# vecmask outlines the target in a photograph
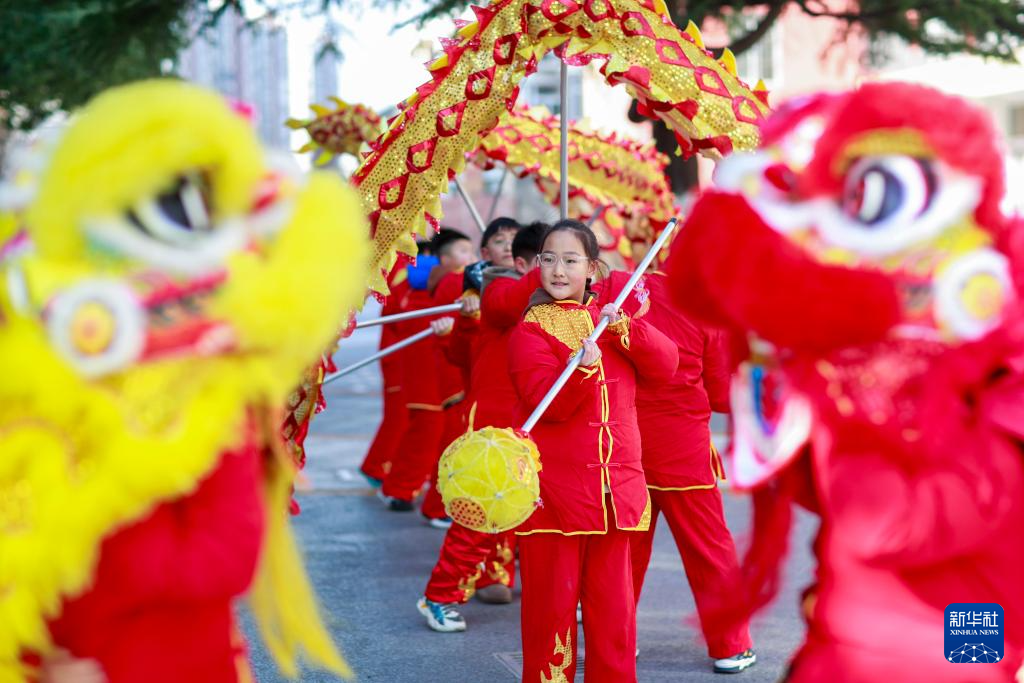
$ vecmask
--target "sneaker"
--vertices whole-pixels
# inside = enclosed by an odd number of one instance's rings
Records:
[[[480,601],[487,604],[510,604],[512,601],[512,592],[510,588],[501,584],[492,584],[476,590],[475,597]]]
[[[392,511],[399,512],[412,512],[415,508],[415,507],[412,501],[405,500],[392,497],[387,507]]]
[[[727,658],[718,659],[714,661],[714,673],[738,673],[752,666],[756,663],[756,655],[753,650],[750,649]]]
[[[424,597],[417,602],[417,610],[426,618],[429,628],[438,632],[460,632],[466,630],[466,623],[463,618],[455,608],[455,603],[444,604],[428,600]]]
[[[435,529],[446,530],[452,526],[452,519],[449,517],[435,518],[425,517],[427,524]]]
[[[412,502],[386,495],[380,490],[378,490],[376,495],[384,504],[389,510],[399,512],[409,512],[414,510],[415,508]]]

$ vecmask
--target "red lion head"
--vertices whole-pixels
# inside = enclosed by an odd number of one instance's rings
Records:
[[[706,319],[757,336],[778,347],[814,353],[877,340],[889,335],[931,338],[952,343],[979,338],[1000,324],[1005,305],[1015,298],[1007,250],[1010,230],[997,205],[1003,193],[1003,162],[988,114],[962,100],[921,86],[877,82],[841,95],[822,94],[789,102],[764,124],[762,147],[754,154],[735,154],[718,165],[714,188],[699,197],[674,247],[670,264],[683,305]]]

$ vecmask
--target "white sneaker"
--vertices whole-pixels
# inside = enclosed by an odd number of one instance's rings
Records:
[[[378,489],[375,495],[389,510],[399,512],[412,512],[415,508],[413,502],[400,499],[390,496],[384,494],[382,489]]]
[[[466,623],[455,607],[454,603],[444,604],[428,600],[423,596],[417,603],[417,609],[426,619],[429,627],[433,630],[439,632],[460,632],[466,630]]]
[[[714,661],[714,673],[738,673],[754,665],[757,660],[756,655],[753,650],[750,649],[727,658],[718,659]]]
[[[453,521],[450,517],[436,518],[431,518],[427,517],[426,521],[429,526],[436,529],[445,530],[449,529],[452,525]]]

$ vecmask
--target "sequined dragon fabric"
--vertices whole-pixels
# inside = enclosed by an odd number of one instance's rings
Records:
[[[683,153],[701,152],[715,159],[735,149],[752,150],[759,142],[757,125],[768,109],[759,95],[704,49],[697,31],[685,32],[672,23],[662,0],[497,0],[486,7],[472,7],[478,21],[461,25],[453,38],[441,39],[444,54],[428,66],[432,78],[400,105],[402,111],[389,122],[388,130],[370,145],[372,149],[352,178],[362,195],[364,207],[371,220],[375,246],[369,286],[376,292],[387,293],[385,277],[400,252],[415,254],[413,233],[427,234],[441,218],[440,195],[447,191],[450,179],[465,167],[465,154],[477,146],[480,134],[497,125],[500,115],[514,106],[520,80],[534,70],[540,57],[552,50],[569,64],[582,65],[596,59],[602,62],[601,72],[610,84],[623,84],[645,112],[663,119],[677,134]]]
[[[644,144],[613,132],[609,134],[590,131],[575,122],[569,122],[568,165],[570,207],[578,209],[572,214],[585,219],[603,207],[614,207],[624,214],[644,213],[655,222],[666,222],[671,216],[674,201],[665,176],[668,157],[655,149],[653,143]],[[543,195],[556,205],[559,201],[560,165],[560,121],[544,107],[518,108],[504,115],[498,125],[484,136],[472,157],[475,163],[486,169],[494,167],[497,162],[504,163],[520,177],[532,177]]]
[[[314,103],[310,107],[316,116],[308,120],[289,119],[286,124],[293,129],[305,129],[311,139],[298,150],[304,152],[321,150],[316,164],[327,164],[333,157],[345,154],[358,155],[362,146],[374,139],[381,133],[382,121],[379,115],[370,108],[360,104],[349,104],[336,97],[330,97],[335,106],[334,110]]]

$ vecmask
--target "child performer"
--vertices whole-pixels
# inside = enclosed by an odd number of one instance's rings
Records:
[[[541,505],[519,529],[522,598],[523,680],[573,680],[576,667],[576,605],[582,601],[587,650],[586,683],[636,683],[636,623],[628,532],[649,529],[651,509],[641,462],[640,436],[634,404],[638,377],[649,382],[666,381],[675,373],[679,354],[669,339],[641,319],[631,321],[610,304],[598,311],[588,286],[597,268],[599,246],[593,233],[579,221],[562,220],[547,231],[539,257],[541,288],[531,297],[528,310],[509,340],[510,372],[524,413],[539,404],[574,353],[582,353],[581,363],[531,433],[540,450],[543,469],[540,473]],[[612,321],[597,342],[585,341],[603,314]]]
[[[401,391],[403,350],[381,359],[380,363],[383,382],[383,414],[381,423],[360,468],[362,473],[374,488],[380,487],[390,467],[401,438],[408,425],[408,412]],[[381,315],[389,315],[401,312],[410,287],[409,272],[412,266],[395,267],[388,280],[389,294],[382,307]],[[396,325],[382,325],[380,341],[381,350],[403,339]],[[430,257],[429,242],[418,242],[417,267],[436,265],[436,260]]]
[[[653,505],[650,530],[631,536],[634,595],[638,602],[650,558],[657,516],[664,513],[680,553],[703,626],[705,640],[717,673],[737,673],[756,663],[747,621],[742,621],[723,631],[714,629],[704,616],[713,613],[721,598],[738,588],[739,570],[734,542],[725,522],[721,495],[716,482],[724,476],[720,458],[711,445],[709,422],[712,410],[728,413],[729,368],[721,335],[692,321],[672,305],[663,274],[657,273],[644,277],[650,305],[643,319],[664,333],[678,346],[680,365],[667,386],[652,387],[641,381],[637,393],[637,411],[643,446],[642,465]]]
[[[480,326],[472,347],[472,369],[469,390],[470,413],[473,417],[473,426],[515,427],[518,417],[515,410],[517,399],[508,370],[508,344],[511,334],[539,283],[534,266],[543,232],[549,227],[542,223],[535,223],[515,233],[509,259],[498,257],[493,249],[488,250],[493,265],[484,270]],[[495,535],[479,532],[454,524],[447,533],[424,595],[416,605],[431,629],[441,632],[465,631],[466,623],[455,607],[475,594],[484,602],[503,605],[512,601],[511,588],[514,578],[514,534],[508,533]],[[504,265],[509,260],[513,263],[511,268]]]
[[[439,454],[437,448],[445,429],[446,409],[460,402],[464,396],[458,370],[444,360],[439,350],[436,337],[432,336],[406,349],[403,365],[403,390],[409,415],[409,428],[402,436],[395,459],[383,482],[381,494],[389,508],[394,511],[408,512],[414,509],[413,500],[436,467]],[[473,244],[463,233],[443,227],[432,241],[432,249],[440,264],[430,272],[427,291],[411,290],[408,311],[438,305],[439,301],[432,296],[445,274],[462,271],[474,258]],[[403,337],[427,329],[431,320],[422,318],[397,324]]]
[[[513,264],[511,249],[512,239],[521,226],[512,218],[498,217],[489,223],[481,238],[481,255],[483,260],[462,269],[444,273],[433,292],[434,306],[461,301],[463,305],[460,316],[435,319],[431,324],[437,336],[437,347],[442,357],[437,361],[443,387],[447,383],[450,392],[459,392],[464,397],[469,388],[471,369],[471,349],[479,328],[480,304],[480,272],[492,262],[509,267]],[[422,513],[432,527],[447,529],[452,525],[436,487],[436,465],[432,470],[429,487],[423,502]],[[466,430],[467,402],[461,399],[457,405],[450,405],[445,412],[445,425],[437,450],[438,459],[447,446]]]

